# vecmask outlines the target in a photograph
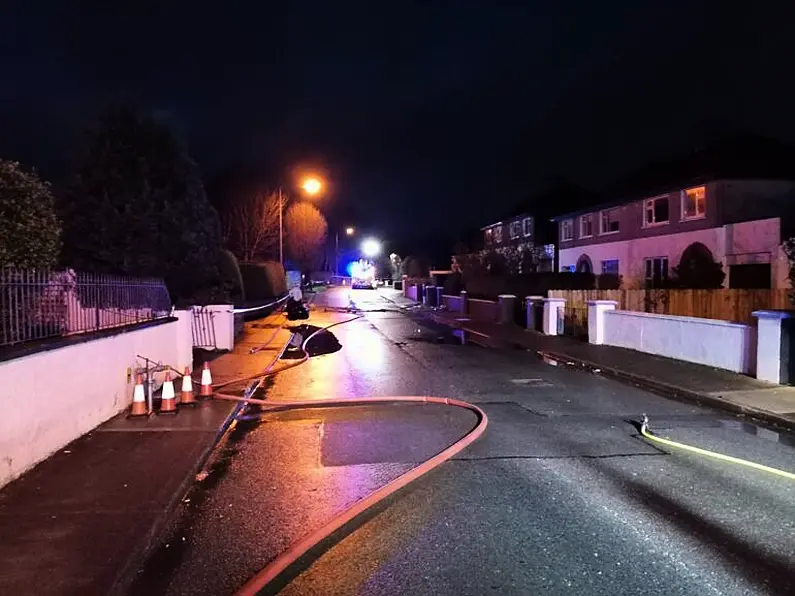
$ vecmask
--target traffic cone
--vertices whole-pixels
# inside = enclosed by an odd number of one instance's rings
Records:
[[[162,388],[162,399],[159,414],[174,414],[177,412],[176,405],[176,397],[173,382],[171,378],[170,372],[166,371],[165,378]]]
[[[191,373],[189,367],[185,367],[184,375],[182,379],[182,385],[179,405],[183,405],[196,406],[198,403],[194,396],[192,385]]]
[[[148,416],[143,383],[142,375],[138,374],[136,377],[132,405],[128,417],[133,418],[139,418]]]
[[[212,378],[211,373],[208,362],[204,362],[201,378],[200,397],[205,398],[211,398],[213,394],[212,385]]]

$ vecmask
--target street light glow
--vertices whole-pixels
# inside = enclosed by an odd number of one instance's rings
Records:
[[[381,245],[379,241],[373,238],[369,238],[364,241],[361,246],[362,253],[367,257],[375,257],[380,253],[381,249]]]
[[[322,182],[318,179],[314,177],[310,177],[305,179],[301,185],[301,187],[307,194],[312,196],[316,195],[321,191],[323,186]]]
[[[355,233],[355,228],[351,227],[347,227],[345,230],[346,235],[351,236]]]

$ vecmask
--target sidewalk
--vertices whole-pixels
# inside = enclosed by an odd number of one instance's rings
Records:
[[[738,414],[747,415],[777,426],[795,430],[795,387],[774,385],[728,371],[616,347],[595,345],[561,336],[548,336],[516,326],[466,320],[461,314],[429,309],[418,310],[437,322],[464,330],[474,335],[473,340],[488,347],[529,349],[555,362],[586,368],[667,396],[692,401]]]
[[[154,417],[148,420],[128,420],[125,412],[73,442],[0,491],[0,594],[70,594],[86,596],[123,592],[134,571],[157,536],[172,509],[183,497],[202,465],[233,420],[237,404],[210,400],[193,409],[181,409],[176,417]],[[233,352],[214,359],[210,367],[215,382],[262,370],[271,361],[289,333],[279,330],[282,314],[247,324],[246,334]],[[248,349],[272,338],[269,348],[249,357]]]

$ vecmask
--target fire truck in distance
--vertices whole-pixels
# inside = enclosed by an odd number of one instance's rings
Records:
[[[364,260],[359,260],[361,261],[354,262],[351,267],[351,287],[354,289],[375,289],[377,285],[376,278],[376,270],[374,264]]]

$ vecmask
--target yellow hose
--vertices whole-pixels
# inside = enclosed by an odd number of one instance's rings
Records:
[[[654,435],[648,428],[648,418],[644,413],[641,428],[641,432],[642,436],[651,441],[660,444],[705,456],[711,457],[719,460],[744,466],[757,470],[766,472],[795,481],[795,473],[782,470],[754,462],[689,445],[677,442]]]

